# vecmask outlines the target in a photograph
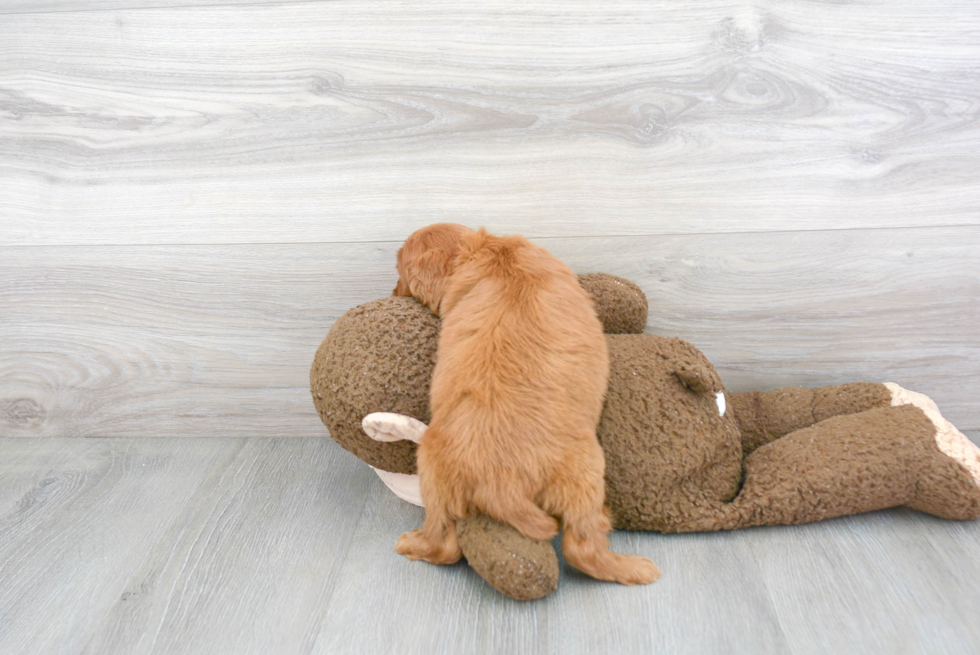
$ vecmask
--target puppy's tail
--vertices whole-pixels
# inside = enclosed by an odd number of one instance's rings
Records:
[[[528,538],[538,540],[550,540],[559,533],[559,521],[547,513],[526,497],[511,496],[505,500],[493,499],[483,510],[486,514],[499,521],[512,526]]]

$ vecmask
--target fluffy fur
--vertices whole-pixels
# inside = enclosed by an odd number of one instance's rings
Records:
[[[560,517],[563,530],[562,546],[566,561],[593,577],[628,584],[653,582],[660,572],[648,558],[614,554],[607,548],[610,523],[604,510],[604,457],[595,434],[607,385],[608,361],[605,338],[589,298],[570,269],[544,249],[519,236],[496,237],[455,224],[435,224],[413,233],[398,253],[399,280],[394,295],[413,295],[443,319],[430,397],[432,419],[418,449],[418,469],[426,516],[422,529],[402,534],[395,549],[410,558],[448,565],[461,558],[454,521],[479,511],[510,525],[533,539],[549,539],[558,533]]]

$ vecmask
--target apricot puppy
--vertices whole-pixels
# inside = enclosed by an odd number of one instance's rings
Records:
[[[546,250],[519,236],[496,237],[455,224],[435,224],[414,232],[398,252],[399,279],[394,294],[414,296],[443,319],[430,395],[431,420],[417,453],[421,495],[427,512],[422,528],[401,535],[395,550],[411,558],[439,564],[455,563],[461,557],[455,521],[476,512],[484,513],[535,539],[551,539],[563,527],[562,549],[567,562],[593,577],[627,584],[650,583],[660,572],[649,559],[612,553],[607,546],[610,523],[604,511],[604,456],[595,433],[608,380],[608,357],[605,338],[589,298],[570,269]]]

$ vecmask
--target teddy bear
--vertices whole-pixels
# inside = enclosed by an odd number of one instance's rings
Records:
[[[738,393],[726,391],[717,372],[701,352],[684,340],[645,333],[648,305],[643,291],[629,280],[602,273],[578,276],[591,298],[606,333],[610,360],[609,384],[597,435],[606,457],[606,506],[615,529],[656,531],[663,533],[724,530],[763,525],[798,524],[903,505],[944,518],[964,520],[980,518],[980,450],[944,418],[930,398],[890,383],[861,382],[815,388],[794,387]],[[317,351],[310,372],[313,402],[332,439],[373,468],[387,487],[401,498],[421,506],[414,452],[429,419],[428,394],[439,334],[439,318],[411,297],[387,297],[355,307],[336,321]],[[535,541],[485,516],[467,517],[457,523],[460,546],[469,565],[497,590],[515,599],[528,600],[545,596],[557,587],[559,565],[552,543]]]

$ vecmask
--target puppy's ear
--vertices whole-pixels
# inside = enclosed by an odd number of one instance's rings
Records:
[[[413,295],[431,309],[434,313],[439,314],[439,306],[444,295],[454,268],[455,253],[436,249],[430,249],[411,259],[406,259],[405,264],[408,279],[410,280],[410,293],[405,295]]]

